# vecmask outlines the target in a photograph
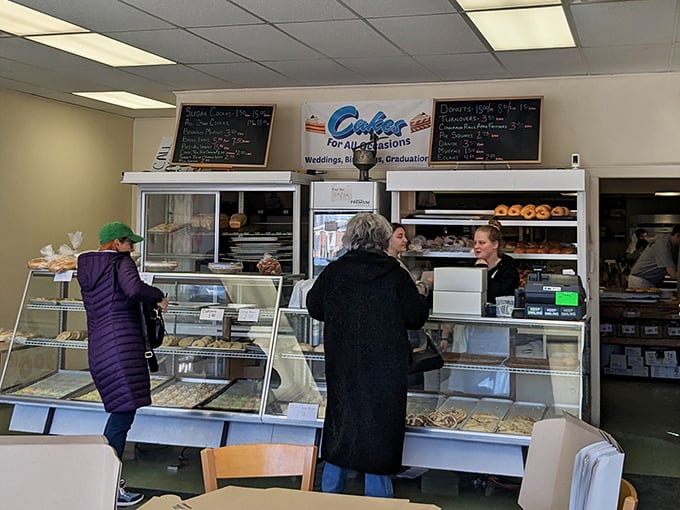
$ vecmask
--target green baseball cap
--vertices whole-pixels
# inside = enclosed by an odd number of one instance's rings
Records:
[[[103,226],[99,232],[99,238],[100,244],[102,244],[118,239],[128,238],[133,242],[136,243],[143,241],[143,237],[135,234],[129,226],[121,222],[109,222]]]

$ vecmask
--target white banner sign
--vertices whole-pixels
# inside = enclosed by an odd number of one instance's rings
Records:
[[[353,149],[363,143],[371,141],[370,133],[375,133],[379,138],[377,145],[377,168],[389,169],[406,167],[410,168],[427,167],[430,141],[432,99],[421,99],[419,100],[405,100],[323,103],[305,103],[302,107],[302,166],[307,169],[322,169],[355,168],[352,164]],[[366,148],[373,149],[370,143]]]

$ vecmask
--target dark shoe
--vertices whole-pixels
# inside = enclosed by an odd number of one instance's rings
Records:
[[[118,490],[117,505],[119,507],[124,507],[133,506],[139,503],[144,499],[144,495],[139,493],[129,492],[124,488],[125,484],[125,480],[120,480],[120,486]]]

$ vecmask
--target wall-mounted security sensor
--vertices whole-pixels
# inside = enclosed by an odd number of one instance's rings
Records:
[[[580,167],[580,154],[574,152],[571,156],[571,167],[575,169]]]

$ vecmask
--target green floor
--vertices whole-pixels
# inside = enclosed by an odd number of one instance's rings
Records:
[[[664,510],[677,508],[675,501],[680,490],[680,439],[665,432],[680,432],[680,414],[678,410],[680,398],[680,385],[676,382],[621,380],[604,380],[602,387],[603,401],[601,427],[609,432],[619,441],[626,453],[624,474],[635,478],[637,488],[641,495],[639,510]],[[502,487],[482,475],[431,470],[416,479],[395,478],[395,497],[407,498],[415,502],[432,503],[444,509],[468,510],[479,509],[495,510],[520,508],[516,503],[518,490],[511,487]],[[129,444],[124,458],[123,475],[130,487],[137,488],[149,495],[166,492],[188,495],[202,492],[199,451],[195,448],[186,448],[141,444]],[[5,405],[0,410],[0,431],[6,431],[11,409]],[[298,481],[294,479],[276,480],[276,486],[295,487]],[[361,495],[362,487],[360,480],[354,480],[350,485],[350,492]],[[246,485],[263,486],[270,481],[254,482],[245,481]],[[646,492],[650,494],[647,502],[643,497]],[[320,479],[317,475],[317,487]]]

